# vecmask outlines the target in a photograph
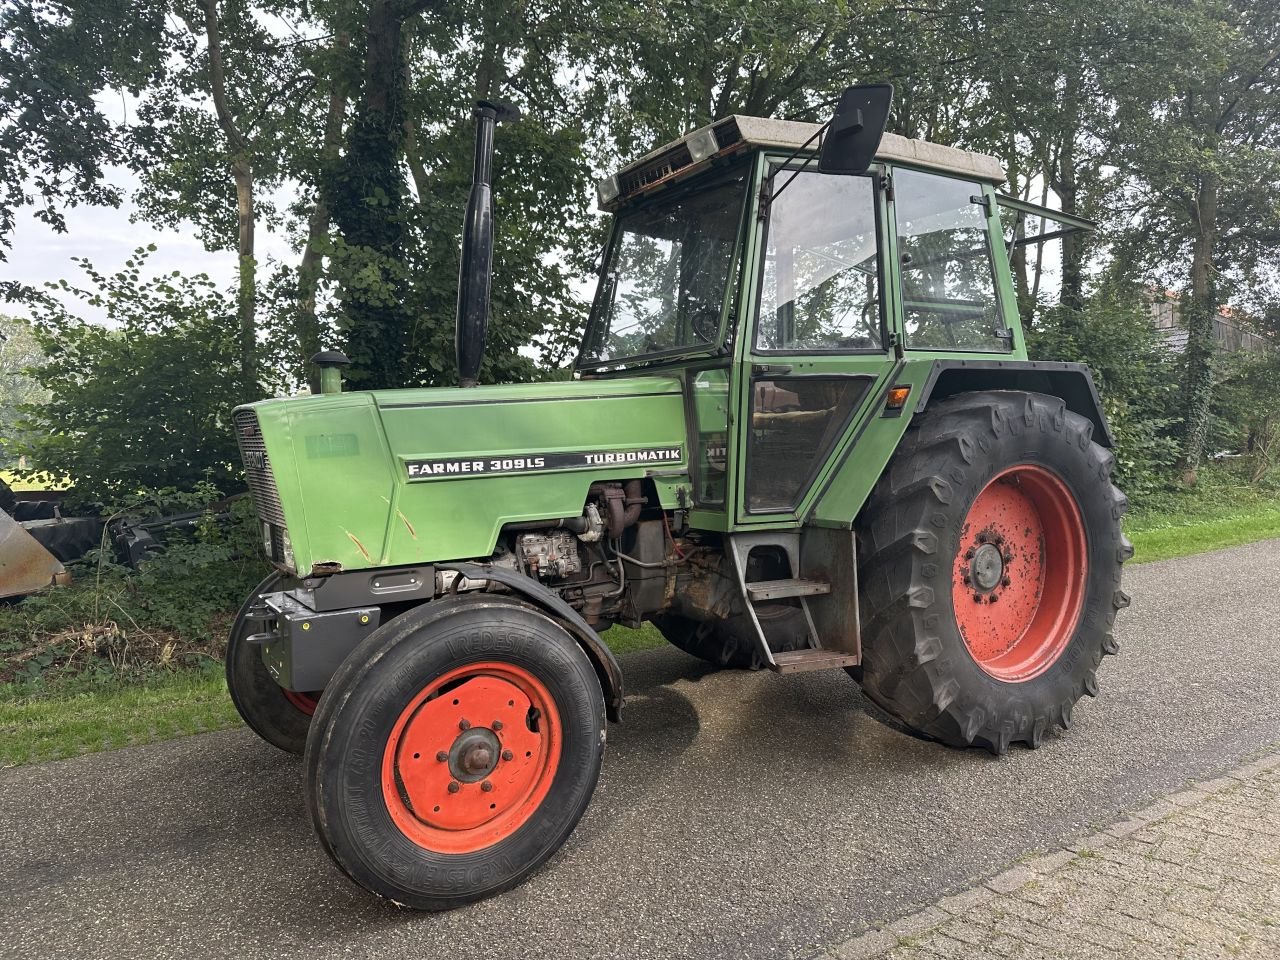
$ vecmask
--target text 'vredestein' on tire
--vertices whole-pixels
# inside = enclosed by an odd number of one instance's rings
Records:
[[[1120,525],[1127,503],[1111,482],[1113,455],[1092,439],[1092,424],[1052,396],[1016,391],[990,391],[958,395],[932,406],[910,429],[859,518],[864,660],[860,680],[871,699],[916,731],[952,746],[981,746],[1002,754],[1012,741],[1038,747],[1049,730],[1069,727],[1077,700],[1098,691],[1096,672],[1103,656],[1119,651],[1112,630],[1116,612],[1129,602],[1120,588],[1121,566],[1133,553]]]
[[[600,683],[586,654],[562,626],[530,604],[500,595],[474,594],[427,603],[380,627],[356,648],[331,681],[316,714],[305,757],[307,804],[320,839],[335,863],[358,884],[400,904],[433,911],[452,908],[510,889],[545,862],[569,836],[588,805],[599,776],[605,741],[605,711]]]

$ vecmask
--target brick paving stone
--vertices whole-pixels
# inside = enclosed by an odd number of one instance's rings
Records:
[[[1074,860],[1077,855],[1066,849],[1032,859],[1025,864],[1027,868],[1039,874],[1050,874]]]
[[[987,881],[987,887],[1001,894],[1011,893],[1037,878],[1037,874],[1025,866],[1017,866]]]
[[[888,932],[901,939],[915,937],[940,926],[951,919],[950,915],[934,905],[920,912],[890,923],[885,928]]]
[[[1080,960],[1277,960],[1280,956],[1280,754],[1274,754],[1163,799],[1092,836],[1010,868],[981,884],[832,950],[830,955],[844,959],[882,957],[892,960]]]
[[[869,960],[869,958],[878,957],[898,944],[898,938],[885,931],[871,931],[845,942],[831,951],[838,960]]]

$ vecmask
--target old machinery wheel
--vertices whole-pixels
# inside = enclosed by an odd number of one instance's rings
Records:
[[[233,703],[246,724],[262,739],[284,751],[300,755],[304,752],[308,729],[320,696],[320,691],[302,693],[286,690],[278,685],[268,672],[262,660],[260,645],[247,642],[247,638],[262,628],[262,621],[247,620],[249,609],[260,594],[274,591],[281,578],[279,574],[272,574],[256,587],[241,607],[230,629],[225,657],[226,682]]]
[[[306,753],[307,806],[324,847],[339,868],[360,885],[395,902],[423,909],[446,910],[510,889],[543,864],[568,837],[585,810],[598,780],[604,745],[604,702],[599,680],[582,648],[561,626],[537,608],[515,599],[485,595],[429,602],[387,623],[366,638],[334,676],[318,709]]]
[[[1076,701],[1099,690],[1095,673],[1104,655],[1119,652],[1112,631],[1116,612],[1129,602],[1120,587],[1121,566],[1133,553],[1119,526],[1127,501],[1111,483],[1112,454],[1092,441],[1092,424],[1066,409],[1061,399],[1035,393],[995,391],[959,395],[937,404],[910,429],[859,518],[861,602],[864,656],[860,681],[872,700],[919,733],[954,746],[978,745],[1002,754],[1013,741],[1037,747],[1053,727],[1069,727]]]
[[[743,613],[723,621],[699,621],[676,614],[665,613],[655,617],[652,622],[670,643],[687,653],[719,668],[755,670],[763,669],[765,663],[748,614]],[[808,645],[808,628],[803,612],[799,607],[780,603],[757,605],[757,615],[771,651],[775,653],[803,648]]]

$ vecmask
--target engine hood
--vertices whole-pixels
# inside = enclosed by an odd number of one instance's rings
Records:
[[[264,464],[278,497],[278,510],[258,511],[284,517],[297,573],[305,575],[316,565],[346,569],[485,557],[493,552],[502,524],[579,515],[591,482],[654,476],[667,491],[687,478],[688,447],[680,378],[644,377],[490,386],[343,393],[261,402],[242,409],[255,413],[266,459],[245,458],[255,502],[267,485],[260,477]]]

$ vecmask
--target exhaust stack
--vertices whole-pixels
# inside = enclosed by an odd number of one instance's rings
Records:
[[[498,100],[476,102],[474,113],[476,120],[476,134],[473,181],[464,220],[459,278],[456,329],[456,351],[459,387],[475,387],[483,356],[489,308],[493,245],[493,213],[491,183],[495,127],[498,122],[518,120],[520,113],[514,105]]]

